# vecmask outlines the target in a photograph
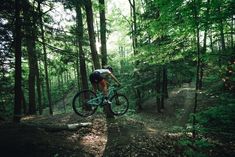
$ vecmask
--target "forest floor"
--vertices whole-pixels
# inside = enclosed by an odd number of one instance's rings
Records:
[[[123,116],[112,119],[106,119],[103,113],[97,113],[90,117],[86,118],[82,118],[72,113],[68,113],[51,116],[33,116],[23,118],[21,124],[4,123],[0,124],[0,156],[6,157],[10,156],[39,157],[100,157],[146,157],[150,156],[157,157],[177,157],[186,156],[187,149],[178,143],[184,139],[192,135],[188,132],[183,132],[183,128],[190,127],[187,123],[189,116],[192,111],[194,99],[194,89],[188,83],[179,88],[172,89],[169,94],[169,98],[166,102],[166,107],[162,113],[157,113],[154,99],[150,99],[143,104],[144,111],[136,114],[130,112]],[[213,144],[214,142],[214,147],[207,147],[207,149],[202,149],[202,154],[213,157],[216,156],[221,157],[234,156],[235,152],[235,146],[233,141],[226,142],[210,139]],[[63,126],[74,123],[83,124],[85,125],[73,130],[54,129],[54,130],[47,128],[63,128]]]

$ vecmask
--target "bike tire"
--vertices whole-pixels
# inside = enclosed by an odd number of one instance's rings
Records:
[[[89,100],[93,98],[97,97],[95,93],[93,91],[89,90],[85,90],[78,92],[74,97],[72,102],[72,106],[75,113],[80,116],[85,117],[92,116],[90,115],[94,114],[98,107],[98,105],[90,105],[86,102]]]
[[[129,102],[126,96],[122,94],[116,93],[118,94],[113,95],[110,99],[111,102],[110,109],[113,114],[114,115],[116,116],[120,116],[126,113],[129,107]]]

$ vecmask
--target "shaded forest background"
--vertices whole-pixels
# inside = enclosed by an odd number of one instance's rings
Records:
[[[168,91],[185,83],[190,83],[195,86],[194,109],[191,118],[193,135],[196,136],[196,131],[205,134],[222,134],[225,139],[234,140],[235,120],[235,56],[234,37],[235,1],[229,0],[129,0],[119,7],[111,0],[79,0],[15,0],[2,0],[0,7],[0,89],[0,121],[12,120],[19,123],[22,117],[28,115],[49,115],[72,112],[71,102],[70,98],[79,90],[90,88],[88,76],[91,71],[108,64],[112,66],[115,74],[122,84],[123,90],[128,96],[131,105],[129,111],[134,113],[143,111],[142,103],[151,98],[155,98],[155,105],[158,112],[164,112],[164,103],[168,97]],[[207,105],[201,104],[201,99],[208,101]],[[62,14],[64,18],[56,18]]]

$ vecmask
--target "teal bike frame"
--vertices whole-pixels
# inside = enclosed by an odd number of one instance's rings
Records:
[[[103,106],[104,96],[102,92],[100,90],[96,95],[96,97],[89,100],[86,102],[91,106]],[[108,99],[110,99],[116,92],[117,94],[117,90],[118,90],[116,87],[110,86],[108,90]]]

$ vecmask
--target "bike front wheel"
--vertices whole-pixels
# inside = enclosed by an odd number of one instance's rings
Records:
[[[94,104],[92,104],[89,102],[93,99],[96,99],[97,98],[95,93],[93,91],[89,90],[84,90],[80,92],[79,92],[74,96],[72,106],[73,104],[73,109],[75,113],[83,117],[87,117],[93,114],[94,114],[97,109],[98,105]]]
[[[113,95],[110,99],[111,103],[110,109],[113,114],[117,116],[118,116],[122,115],[126,113],[129,107],[129,103],[127,97],[125,95],[121,94],[117,94]]]

